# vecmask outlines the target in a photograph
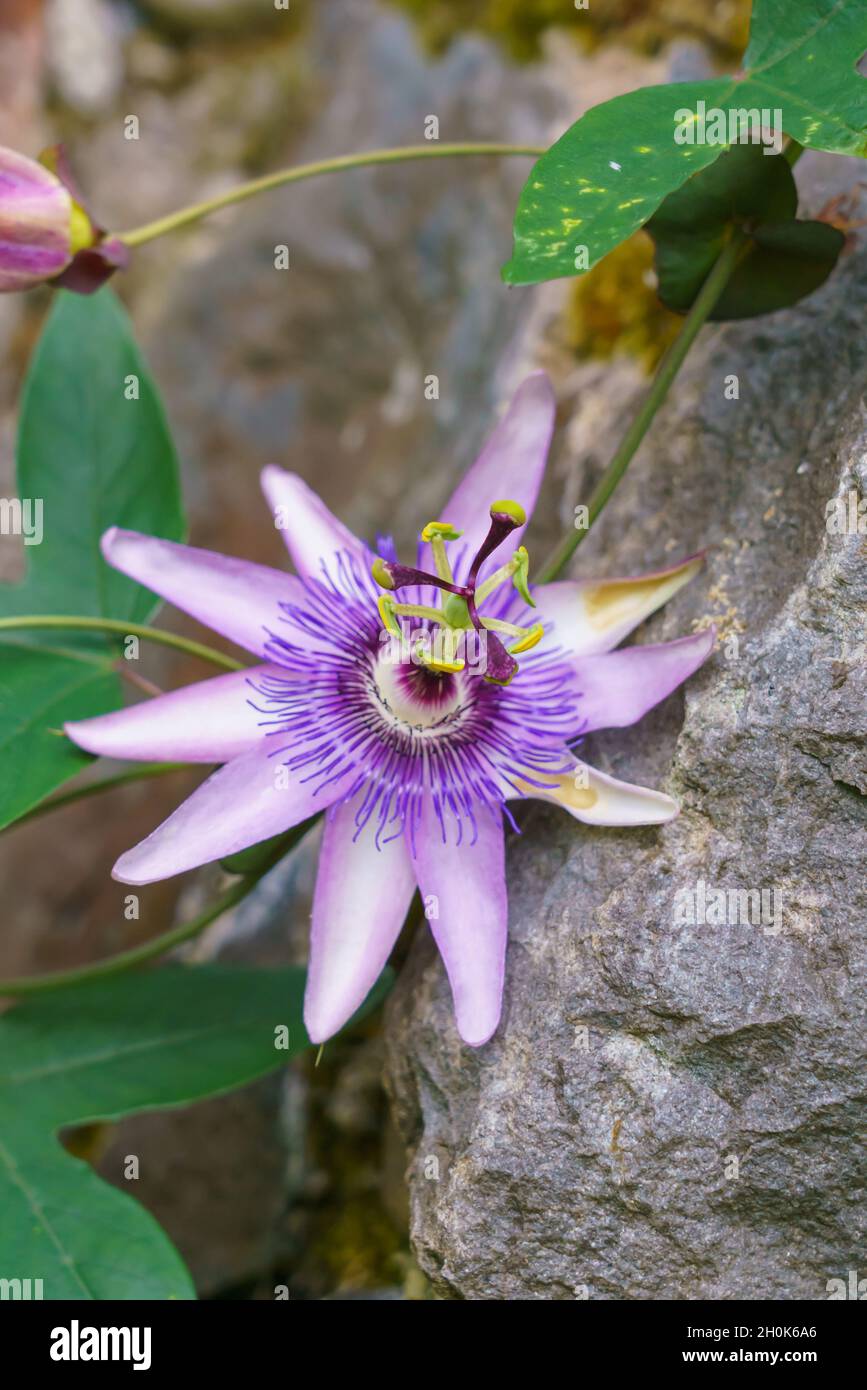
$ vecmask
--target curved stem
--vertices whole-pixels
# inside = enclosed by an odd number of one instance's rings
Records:
[[[431,142],[426,144],[392,149],[381,149],[321,160],[283,170],[252,180],[222,194],[187,207],[131,230],[115,234],[129,247],[138,246],[196,221],[214,212],[280,186],[335,172],[376,165],[382,165],[423,159],[493,155],[538,157],[545,153],[545,147],[491,143],[462,143],[442,144]]]
[[[623,476],[667,394],[697,335],[707,320],[737,264],[747,243],[745,233],[735,230],[704,282],[685,319],[677,339],[673,342],[660,363],[646,398],[614,455],[595,487],[588,506],[588,525],[564,538],[538,576],[537,582],[546,583],[558,577],[600,514]]]
[[[107,978],[147,962],[199,934],[225,911],[236,905],[251,892],[262,875],[240,880],[219,899],[188,922],[136,947],[99,962],[74,969],[38,976],[28,976],[10,980],[0,980],[0,997],[14,997],[42,993]]]
[[[294,831],[278,837],[278,842],[251,872],[244,873],[240,867],[235,871],[242,875],[223,896],[189,921],[135,947],[102,961],[69,970],[0,981],[0,998],[39,994],[108,978],[148,962],[200,934],[220,916],[247,897],[267,873],[296,848],[311,827],[317,816],[294,827]],[[125,774],[118,780],[127,780]],[[164,765],[165,771],[172,765]],[[243,853],[232,857],[241,858]]]
[[[225,670],[236,671],[244,669],[244,664],[207,646],[166,631],[139,624],[118,620],[80,616],[34,615],[0,619],[0,631],[35,629],[71,629],[100,631],[126,636],[136,636],[186,653],[206,661]]]
[[[665,397],[699,331],[708,318],[745,250],[749,239],[741,229],[736,228],[711,270],[687,315],[677,339],[671,345],[659,365],[648,395],[611,461],[594,489],[588,508],[588,525],[565,538],[538,575],[537,583],[550,582],[558,577],[606,504],[625,472]],[[805,149],[793,138],[789,138],[783,153],[791,168],[795,166]]]
[[[148,779],[200,765],[184,763],[153,763],[143,765],[135,769],[92,782],[40,803],[10,824],[6,829],[10,831],[27,822],[96,794],[112,790],[120,786],[140,780]]]

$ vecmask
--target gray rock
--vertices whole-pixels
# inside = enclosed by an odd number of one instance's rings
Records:
[[[865,1266],[865,818],[864,621],[867,581],[864,535],[829,532],[825,504],[866,494],[867,255],[847,255],[825,288],[792,311],[706,333],[624,485],[581,552],[575,574],[640,572],[671,556],[710,545],[706,573],[640,632],[639,640],[662,641],[714,619],[722,639],[707,668],[635,729],[588,740],[587,758],[619,776],[669,788],[683,803],[682,817],[661,830],[589,830],[543,806],[527,807],[509,855],[510,939],[504,1019],[494,1040],[477,1054],[459,1044],[443,970],[426,936],[419,937],[389,1007],[390,1083],[399,1124],[409,1144],[413,1240],[420,1263],[443,1296],[467,1299],[825,1299],[827,1281]],[[562,522],[623,426],[628,401],[610,388],[594,405],[595,433],[573,427],[568,448],[593,463],[569,471]],[[767,890],[778,920],[742,922],[732,903],[727,925],[678,921],[678,889],[696,895],[700,879],[708,890]],[[807,155],[801,168],[813,206],[856,181],[858,166]],[[590,381],[605,393],[605,374],[591,365],[563,385],[563,417],[569,419]],[[739,375],[740,399],[724,399],[724,377]],[[608,405],[611,439],[599,436],[598,419]]]

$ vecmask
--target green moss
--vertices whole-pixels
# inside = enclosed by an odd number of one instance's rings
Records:
[[[420,1277],[411,1255],[408,1236],[408,1204],[402,1179],[403,1156],[401,1151],[399,1198],[390,1185],[384,1140],[387,1127],[387,1103],[381,1080],[382,1058],[376,1038],[382,1023],[373,1016],[349,1035],[336,1038],[325,1047],[319,1067],[311,1055],[305,1068],[309,1083],[307,1169],[323,1183],[317,1199],[307,1207],[304,1218],[302,1247],[286,1281],[313,1299],[345,1289],[357,1292],[387,1288],[402,1289],[407,1297],[417,1297]]]

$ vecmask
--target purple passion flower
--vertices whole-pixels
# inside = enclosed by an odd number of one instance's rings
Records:
[[[489,1040],[500,1018],[507,931],[504,820],[514,825],[509,803],[535,797],[555,804],[580,821],[599,826],[657,825],[677,815],[678,805],[665,793],[631,785],[587,766],[571,749],[592,730],[631,725],[691,675],[713,649],[712,629],[664,644],[611,649],[698,572],[701,556],[643,577],[528,585],[523,530],[539,490],[554,423],[555,401],[546,375],[536,372],[521,385],[500,425],[436,522],[423,528],[415,567],[400,566],[389,541],[380,542],[378,557],[339,522],[299,477],[269,466],[262,482],[298,574],[112,528],[102,540],[107,562],[255,655],[260,665],[198,683],[114,713],[66,725],[68,736],[88,752],[115,758],[223,763],[156,831],[117,861],[114,878],[139,886],[232,854],[327,811],[314,901],[305,1022],[314,1043],[333,1036],[361,1004],[389,957],[417,887],[450,980],[460,1036],[473,1047]]]
[[[0,145],[0,292],[20,291],[48,281],[85,294],[97,289],[114,270],[127,264],[128,250],[117,238],[107,237],[92,221],[80,201],[60,146],[47,150],[36,162]]]

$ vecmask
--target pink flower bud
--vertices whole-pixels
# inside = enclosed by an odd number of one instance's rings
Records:
[[[102,230],[93,222],[79,200],[67,172],[62,150],[58,148],[46,152],[39,163],[17,152],[0,146],[0,292],[24,290],[45,282],[56,281],[85,294],[97,288],[118,267],[126,264],[128,249],[116,238],[105,238]]]

